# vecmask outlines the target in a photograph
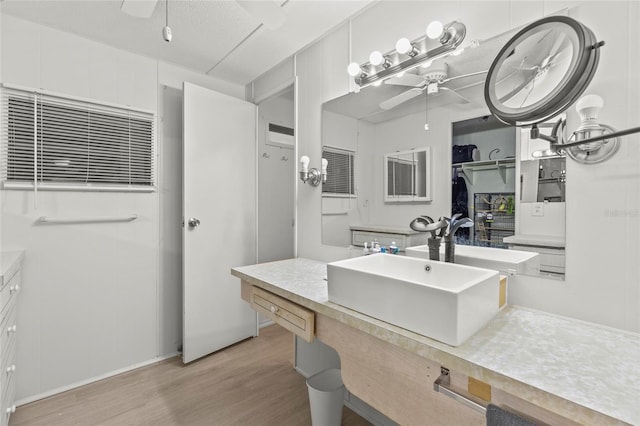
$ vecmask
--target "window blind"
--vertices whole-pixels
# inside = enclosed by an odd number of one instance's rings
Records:
[[[323,183],[322,188],[323,195],[336,196],[355,196],[354,171],[354,164],[355,152],[339,148],[327,147],[323,147],[322,157],[328,160],[327,173],[327,181]]]
[[[31,188],[35,185],[39,189],[115,190],[117,191],[155,190],[155,117],[153,113],[127,108],[68,98],[61,96],[3,87],[2,92],[2,157],[1,167],[3,188]]]

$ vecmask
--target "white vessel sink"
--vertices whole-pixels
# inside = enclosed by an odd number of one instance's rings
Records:
[[[496,270],[506,274],[538,274],[540,266],[539,257],[538,253],[525,251],[463,245],[456,245],[455,250],[455,263],[465,265]],[[428,245],[422,245],[420,246],[408,247],[404,250],[407,256],[423,259],[428,259]],[[444,255],[445,245],[443,241],[440,247],[440,260],[444,262]]]
[[[329,301],[453,346],[459,345],[481,328],[499,311],[499,275],[497,271],[403,256],[380,253],[331,263],[327,265]]]

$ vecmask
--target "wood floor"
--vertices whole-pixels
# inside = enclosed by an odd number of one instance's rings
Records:
[[[94,383],[42,400],[19,407],[10,420],[10,426],[29,425],[258,425],[298,426],[311,424],[308,396],[305,379],[292,368],[292,334],[279,326],[262,328],[260,337],[248,340],[185,366],[177,357]],[[365,420],[345,407],[343,413],[343,425],[370,425]]]

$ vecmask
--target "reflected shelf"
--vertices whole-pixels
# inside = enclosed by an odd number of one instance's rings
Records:
[[[474,183],[475,175],[476,172],[490,170],[497,170],[501,177],[503,182],[506,183],[506,170],[515,167],[515,158],[508,158],[504,159],[458,163],[452,164],[452,168],[459,173],[463,173],[471,185]]]

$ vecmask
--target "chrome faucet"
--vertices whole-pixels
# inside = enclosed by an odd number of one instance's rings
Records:
[[[459,228],[464,227],[469,227],[473,226],[473,221],[467,217],[461,219],[457,219],[462,215],[459,213],[453,215],[451,219],[444,218],[448,224],[446,230],[444,234],[445,246],[445,262],[455,263],[455,242],[454,237],[455,233]]]
[[[430,260],[440,260],[439,248],[443,238],[445,242],[445,262],[454,262],[455,258],[455,246],[454,235],[457,230],[462,227],[469,227],[473,226],[473,221],[467,217],[460,219],[461,214],[457,213],[450,218],[442,217],[436,222],[430,216],[420,216],[411,221],[410,225],[411,229],[420,232],[430,232],[432,236],[427,240]]]

